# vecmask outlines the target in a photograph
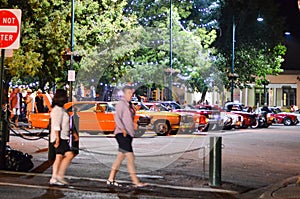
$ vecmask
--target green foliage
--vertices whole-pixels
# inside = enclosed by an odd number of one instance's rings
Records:
[[[69,67],[69,61],[64,61],[61,56],[61,52],[66,48],[70,48],[71,28],[71,2],[67,2],[62,0],[39,0],[17,1],[8,1],[0,0],[1,8],[18,8],[22,10],[22,30],[21,45],[20,49],[16,50],[13,59],[6,59],[6,63],[9,67],[7,77],[17,79],[23,79],[29,76],[32,77],[32,81],[39,80],[41,89],[48,82],[50,87],[60,82],[67,82],[67,71]],[[74,41],[75,50],[84,56],[82,63],[78,64],[75,63],[75,70],[81,69],[86,74],[97,71],[97,68],[90,67],[95,62],[89,58],[96,53],[97,46],[99,46],[115,35],[119,33],[130,29],[135,22],[135,18],[131,16],[123,16],[123,8],[127,2],[123,0],[105,0],[101,1],[91,0],[75,0],[75,43]],[[117,73],[112,69],[110,69],[111,74]]]
[[[261,84],[262,81],[266,79],[266,75],[279,75],[277,74],[283,71],[280,69],[286,49],[281,43],[283,38],[284,25],[283,20],[278,14],[278,9],[276,4],[273,0],[268,0],[263,3],[259,0],[248,1],[244,0],[234,1],[236,0],[224,0],[224,5],[222,11],[222,17],[220,20],[221,34],[215,45],[219,53],[218,55],[219,59],[217,62],[219,70],[226,74],[224,77],[224,82],[226,82],[227,88],[230,86],[228,77],[226,78],[231,71],[232,61],[232,26],[234,22],[236,24],[235,55],[234,70],[239,76],[235,84],[241,88],[251,83]],[[257,20],[258,15],[262,16],[265,20],[262,22],[258,22]]]
[[[170,34],[169,30],[170,24],[170,3],[163,1],[145,1],[137,3],[131,0],[128,4],[127,9],[132,9],[134,13],[138,16],[140,24],[144,27],[144,31],[142,35],[140,48],[130,57],[130,65],[126,66],[127,81],[142,83],[151,86],[154,84],[160,87],[167,86],[170,70]],[[199,15],[193,15],[194,11],[191,3],[183,1],[173,1],[172,14],[172,60],[173,78],[176,83],[185,84],[192,91],[202,91],[206,87],[207,73],[213,62],[210,55],[215,51],[210,45],[216,40],[216,31],[194,26],[197,20],[199,24]],[[187,24],[182,22],[188,20]],[[156,16],[155,20],[152,16]],[[152,20],[147,20],[151,18]]]

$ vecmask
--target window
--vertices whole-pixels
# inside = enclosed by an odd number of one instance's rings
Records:
[[[295,88],[287,87],[283,87],[283,106],[289,106],[297,104],[296,99],[296,90]]]
[[[259,104],[259,106],[265,105],[264,104],[265,102],[268,103],[269,95],[268,88],[256,88],[255,91],[255,104]],[[265,98],[266,95],[266,100]]]

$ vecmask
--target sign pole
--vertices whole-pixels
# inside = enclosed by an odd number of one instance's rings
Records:
[[[0,169],[4,169],[5,163],[6,141],[7,139],[6,131],[7,127],[7,122],[5,122],[5,118],[4,117],[5,115],[3,111],[3,81],[4,65],[5,49],[1,49],[1,57],[0,76],[0,100],[1,104],[0,109]]]
[[[0,9],[0,44],[1,54],[0,77],[0,132],[0,169],[5,169],[5,161],[6,145],[9,139],[8,120],[7,116],[8,114],[8,109],[4,112],[4,99],[3,95],[4,91],[3,89],[4,69],[5,49],[18,49],[20,45],[21,19],[21,13],[22,13],[20,9]]]

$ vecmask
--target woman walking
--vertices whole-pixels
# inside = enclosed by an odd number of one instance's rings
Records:
[[[71,161],[75,156],[71,149],[69,144],[70,142],[70,118],[68,112],[63,108],[64,104],[68,102],[67,91],[62,89],[58,89],[55,94],[53,98],[52,108],[53,108],[50,114],[51,122],[50,140],[50,144],[52,144],[55,149],[55,160],[53,164],[52,176],[50,180],[50,185],[67,185],[68,183],[64,178],[66,170],[68,167]],[[73,131],[74,140],[77,141],[79,140],[79,136]]]
[[[133,94],[133,88],[130,86],[126,86],[121,90],[123,90],[124,96],[119,102],[116,106],[116,111],[114,119],[116,124],[116,127],[114,133],[119,146],[118,153],[115,161],[112,166],[111,172],[107,181],[107,186],[115,186],[117,187],[122,186],[115,181],[115,177],[124,158],[128,159],[127,160],[127,168],[129,173],[131,177],[132,182],[135,187],[142,187],[147,185],[147,184],[140,182],[136,174],[134,162],[134,156],[132,146],[132,142],[134,135],[134,122],[135,110],[130,102]]]

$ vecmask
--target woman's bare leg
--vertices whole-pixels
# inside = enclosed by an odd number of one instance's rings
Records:
[[[111,182],[113,182],[118,171],[121,164],[125,157],[125,154],[121,152],[118,152],[116,159],[112,166],[112,167],[108,180]]]
[[[75,157],[74,153],[70,151],[66,152],[64,157],[62,158],[57,174],[57,176],[59,179],[63,179],[65,175],[65,173],[67,169],[70,164],[71,160]]]
[[[127,168],[132,180],[133,184],[137,185],[141,183],[140,182],[136,174],[135,165],[134,163],[135,159],[134,154],[131,152],[124,154],[126,155],[127,163]]]
[[[64,157],[60,154],[56,154],[55,160],[52,167],[52,179],[56,179],[57,177],[57,176],[61,162],[63,158]]]

